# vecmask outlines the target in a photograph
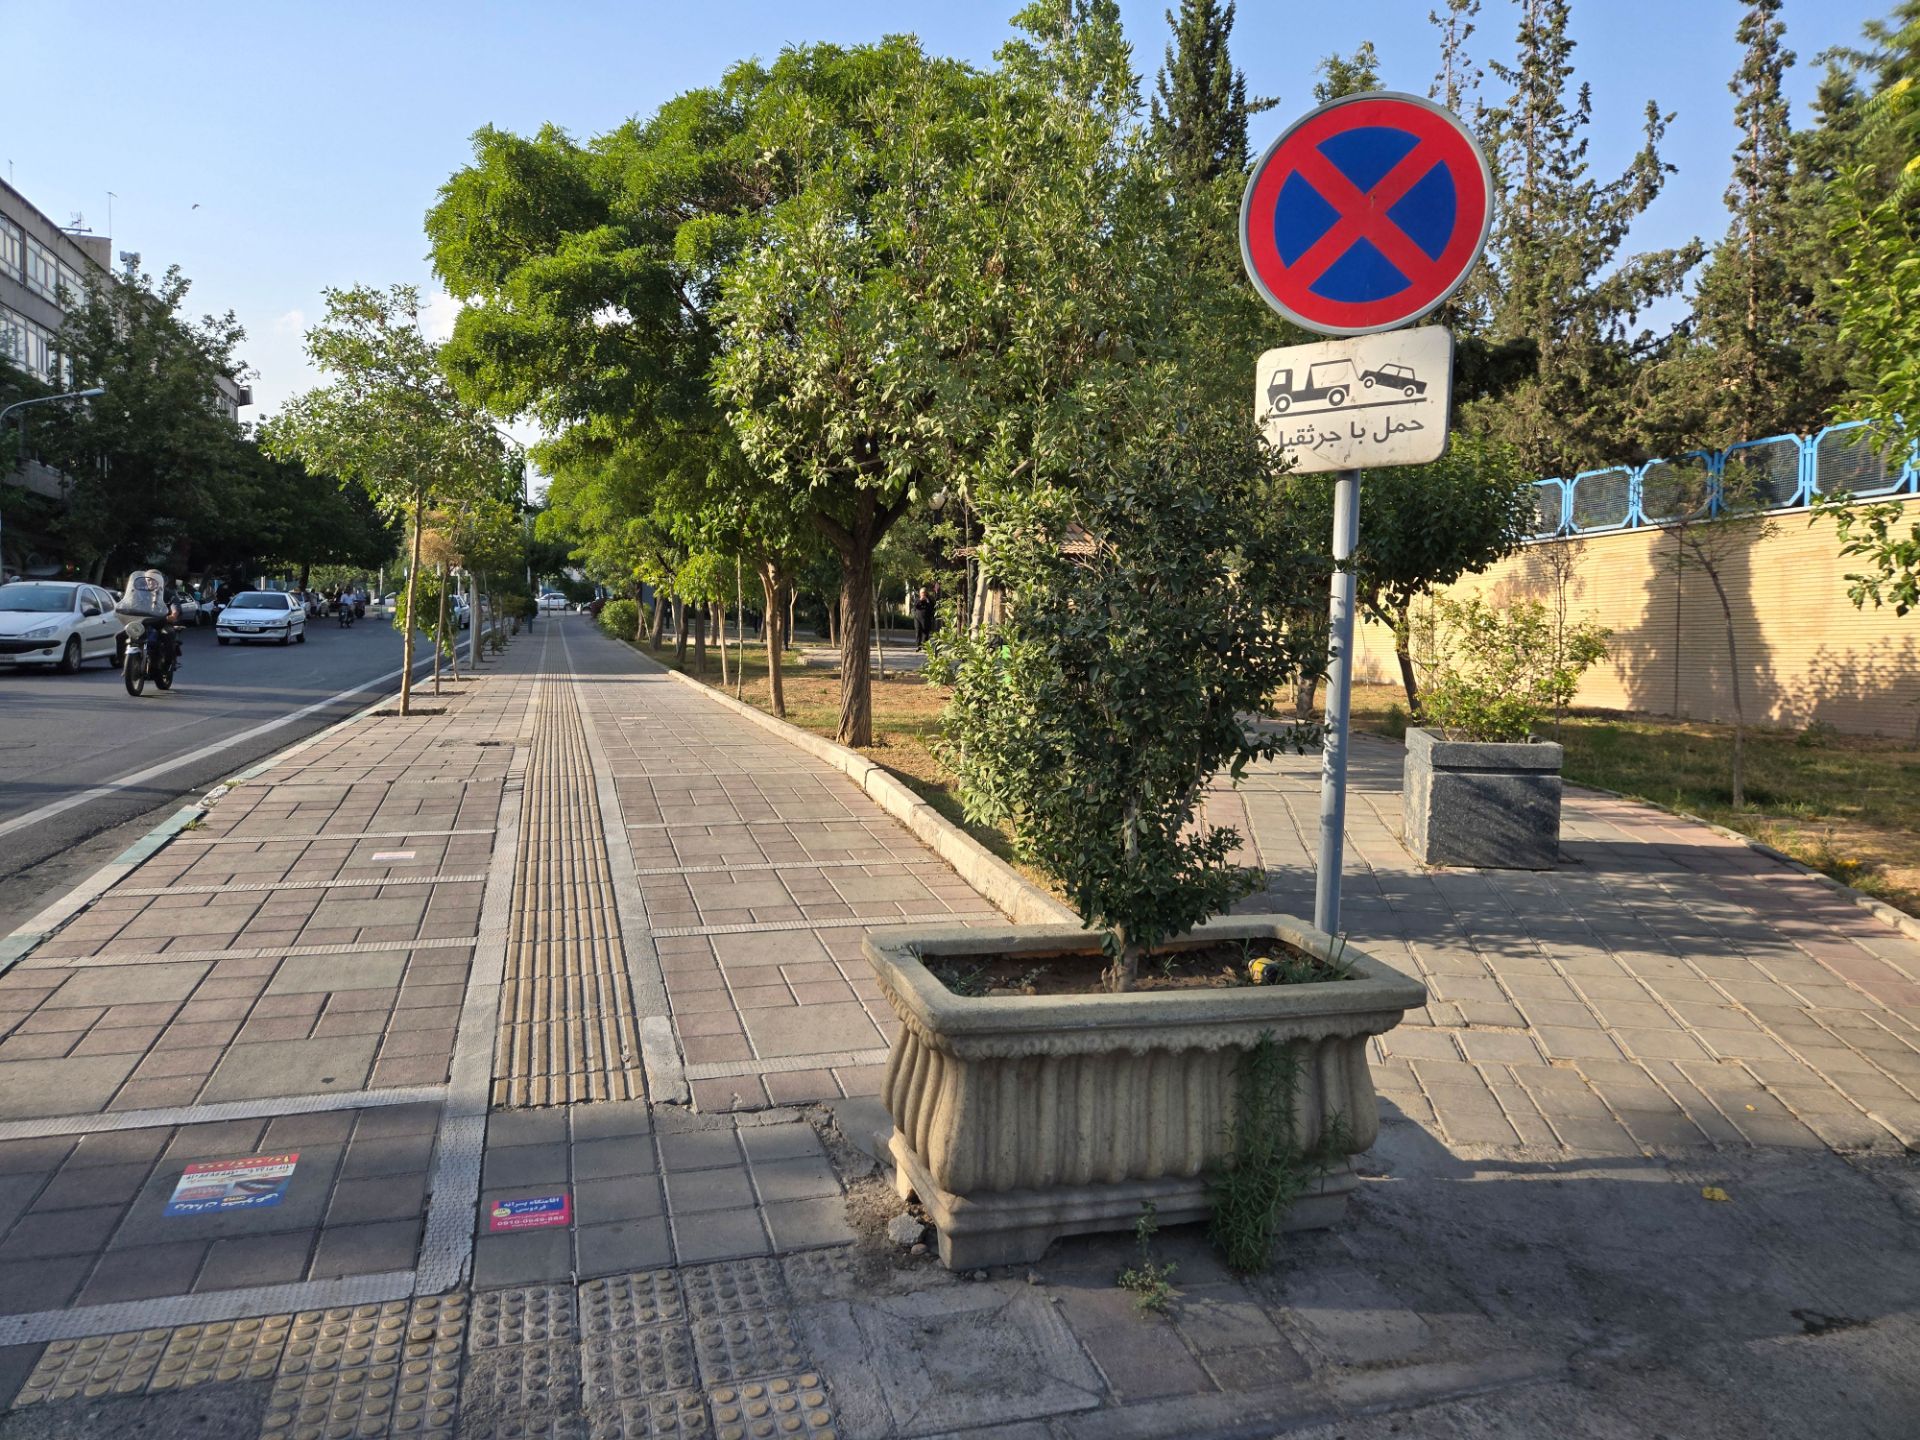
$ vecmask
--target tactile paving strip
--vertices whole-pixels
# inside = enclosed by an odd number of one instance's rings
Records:
[[[526,771],[519,846],[495,1049],[492,1103],[496,1106],[534,1106],[645,1096],[637,1015],[591,766],[577,701],[569,685],[542,683]]]
[[[694,1322],[693,1337],[701,1373],[710,1386],[803,1370],[809,1362],[796,1336],[790,1318],[783,1311],[723,1315]]]
[[[689,1312],[695,1320],[788,1305],[788,1295],[783,1274],[776,1260],[765,1258],[751,1258],[687,1267],[680,1272]]]
[[[708,1440],[714,1433],[706,1399],[699,1391],[686,1390],[635,1399],[621,1400],[610,1406],[595,1409],[590,1415],[591,1428],[589,1440]]]
[[[166,1328],[50,1342],[14,1401],[15,1408],[40,1402],[137,1394],[145,1389],[166,1349],[170,1333]]]
[[[770,1440],[774,1437],[803,1436],[813,1440],[839,1440],[825,1386],[817,1373],[804,1372],[731,1386],[719,1386],[710,1391],[715,1440]]]
[[[204,1384],[270,1378],[276,1374],[292,1324],[291,1315],[181,1326],[173,1331],[147,1388],[152,1391],[189,1388]]]
[[[478,1293],[474,1298],[468,1337],[469,1350],[476,1351],[498,1347],[574,1339],[576,1335],[573,1291],[568,1286],[548,1285]]]
[[[681,1321],[687,1312],[672,1270],[656,1270],[595,1279],[579,1287],[579,1305],[582,1333],[591,1336],[648,1325]]]
[[[580,1351],[585,1384],[585,1403],[590,1410],[616,1400],[642,1398],[656,1394],[693,1388],[699,1384],[690,1334],[680,1324],[625,1330],[587,1341]]]
[[[451,1437],[456,1416],[466,1313],[466,1297],[450,1295],[294,1315],[261,1433],[261,1440],[335,1440],[392,1435]]]

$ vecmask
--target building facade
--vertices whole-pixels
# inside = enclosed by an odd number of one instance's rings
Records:
[[[59,354],[58,341],[69,309],[83,302],[90,284],[115,281],[111,237],[65,231],[10,184],[0,180],[0,357],[44,384],[65,387],[72,379],[70,366]],[[33,573],[59,569],[57,558],[40,551],[32,534],[18,528],[0,529],[0,570]],[[26,460],[10,474],[0,475],[0,517],[4,514],[8,484],[57,500],[64,494],[61,473],[33,458],[29,440]],[[251,404],[250,388],[228,377],[219,376],[214,404],[237,424],[242,409]]]

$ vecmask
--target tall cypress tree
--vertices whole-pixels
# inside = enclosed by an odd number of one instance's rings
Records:
[[[1181,0],[1180,13],[1165,12],[1175,38],[1167,47],[1152,103],[1152,130],[1179,183],[1190,192],[1205,187],[1223,175],[1240,175],[1249,163],[1247,117],[1273,105],[1271,100],[1248,101],[1244,75],[1233,66],[1228,46],[1236,12],[1232,0],[1222,6],[1215,0]]]
[[[1807,356],[1805,326],[1813,296],[1807,276],[1792,263],[1810,214],[1796,194],[1793,138],[1783,78],[1796,57],[1783,46],[1782,0],[1750,0],[1735,33],[1743,48],[1741,63],[1728,87],[1736,98],[1734,116],[1739,134],[1727,199],[1731,226],[1701,276],[1695,300],[1692,340],[1675,359],[1684,441],[1712,447],[1816,424],[1831,396],[1810,395],[1801,382]]]
[[[1699,242],[1619,259],[1632,226],[1659,194],[1672,168],[1661,159],[1659,147],[1672,116],[1647,102],[1643,145],[1620,176],[1599,180],[1589,168],[1587,129],[1593,117],[1590,87],[1574,83],[1573,41],[1568,33],[1571,0],[1521,0],[1516,64],[1491,66],[1512,94],[1489,118],[1505,192],[1490,253],[1494,309],[1488,330],[1495,341],[1530,345],[1537,357],[1535,375],[1489,406],[1480,418],[1538,475],[1560,475],[1642,451],[1639,369],[1661,349],[1661,337],[1633,331],[1638,315],[1656,300],[1678,290],[1703,253]]]

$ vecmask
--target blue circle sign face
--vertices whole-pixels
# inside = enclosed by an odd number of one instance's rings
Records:
[[[1428,314],[1459,288],[1479,258],[1492,224],[1491,173],[1476,140],[1452,113],[1420,97],[1372,91],[1332,102],[1296,121],[1263,153],[1248,182],[1239,219],[1243,262],[1254,287],[1274,310],[1307,329],[1329,335],[1355,335],[1397,328]]]

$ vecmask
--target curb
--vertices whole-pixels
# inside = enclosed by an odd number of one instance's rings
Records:
[[[1075,912],[1031,882],[942,815],[884,767],[853,750],[820,737],[733,698],[696,679],[664,665],[624,641],[622,645],[645,666],[662,673],[846,774],[883,810],[901,823],[1011,921],[1023,925],[1085,925]]]
[[[209,808],[230,789],[254,778],[332,734],[362,720],[391,701],[391,696],[382,698],[213,785],[201,800],[186,806],[144,834],[119,855],[0,940],[0,976],[8,972],[67,923],[187,827],[205,816]]]

